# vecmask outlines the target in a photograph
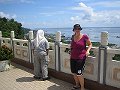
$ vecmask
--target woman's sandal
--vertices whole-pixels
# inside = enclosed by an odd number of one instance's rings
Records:
[[[79,86],[73,86],[73,89],[79,89],[81,87]]]

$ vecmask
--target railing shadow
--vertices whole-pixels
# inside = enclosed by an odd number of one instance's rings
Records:
[[[32,69],[28,68],[25,67],[21,65],[16,63],[15,61],[15,63],[13,62],[10,64],[15,67],[13,68],[18,68],[25,71],[30,73],[33,74],[34,73]]]
[[[32,77],[22,77],[17,79],[16,78],[16,82],[31,82],[36,80]]]
[[[49,80],[51,82],[55,84],[47,88],[47,90],[71,90],[71,89],[73,85],[67,82],[65,82],[61,80],[53,78]],[[66,88],[66,86],[67,86],[67,87]]]

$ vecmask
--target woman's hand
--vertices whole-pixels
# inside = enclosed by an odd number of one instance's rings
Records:
[[[86,56],[90,55],[89,51],[87,51],[86,54]]]

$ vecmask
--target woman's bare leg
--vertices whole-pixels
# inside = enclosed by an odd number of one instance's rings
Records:
[[[74,74],[74,78],[76,86],[80,86],[78,85],[80,84],[77,74],[74,73],[73,76]]]
[[[81,89],[79,90],[85,90],[84,85],[84,79],[83,75],[77,75],[79,82],[81,86]]]

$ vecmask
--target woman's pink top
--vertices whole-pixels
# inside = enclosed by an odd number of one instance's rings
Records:
[[[83,60],[86,56],[86,41],[89,39],[87,35],[83,35],[81,39],[78,41],[74,41],[74,39],[72,39],[71,46],[71,59],[74,59],[77,60],[75,59],[79,60]]]

